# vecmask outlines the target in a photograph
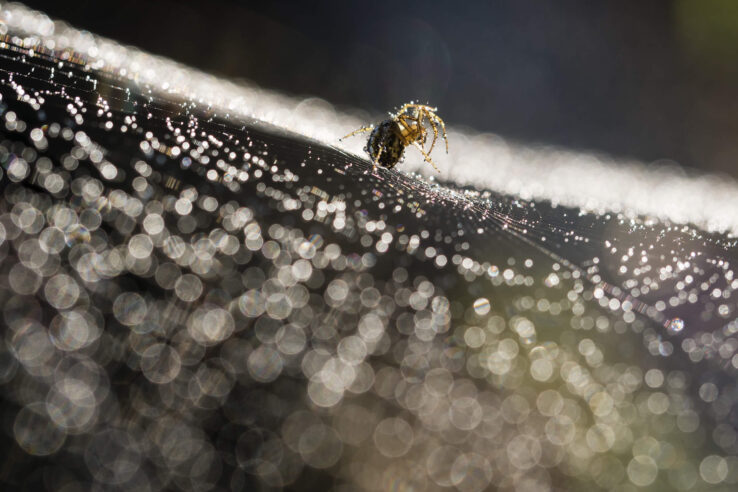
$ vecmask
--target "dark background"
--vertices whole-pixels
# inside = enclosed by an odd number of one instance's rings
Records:
[[[686,166],[738,175],[738,0],[706,0],[590,1],[586,0],[432,1],[313,2],[293,0],[280,2],[151,0],[106,1],[94,0],[33,0],[26,3],[70,24],[226,77],[249,79],[264,87],[296,95],[317,95],[340,107],[354,107],[382,113],[412,99],[438,106],[440,115],[451,125],[490,131],[521,142],[603,151],[614,155],[645,160],[672,159]]]

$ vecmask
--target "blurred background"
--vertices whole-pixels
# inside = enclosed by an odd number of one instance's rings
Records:
[[[734,0],[662,0],[594,2],[583,0],[524,0],[447,2],[423,1],[306,2],[302,1],[254,2],[243,0],[135,0],[100,2],[96,0],[33,0],[25,4],[78,27],[225,77],[248,79],[264,87],[296,95],[321,97],[340,108],[359,108],[381,114],[412,99],[438,106],[440,115],[451,125],[492,132],[526,144],[549,144],[636,158],[647,162],[671,160],[688,167],[738,176],[738,2]]]

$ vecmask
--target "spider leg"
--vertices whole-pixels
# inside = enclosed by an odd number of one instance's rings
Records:
[[[445,124],[441,118],[437,116],[435,112],[438,109],[427,105],[408,103],[401,107],[397,114],[400,115],[407,112],[411,108],[416,110],[419,116],[415,118],[417,121],[421,121],[424,114],[428,118],[434,131],[434,139],[428,151],[429,154],[434,147],[438,134],[436,123],[441,124],[443,136],[446,146],[446,151],[448,154],[448,141],[445,126]]]
[[[418,121],[407,115],[398,115],[395,120],[398,124],[402,125],[405,129],[409,131],[411,129],[411,125],[407,122],[407,120],[416,121]]]
[[[373,166],[372,173],[376,173],[377,168],[379,161],[380,158],[384,149],[384,147],[380,146],[376,156],[373,162]]]
[[[423,125],[423,117],[427,112],[423,110],[418,112],[418,116],[416,120],[420,131],[422,144],[424,147],[427,139],[427,132]],[[433,147],[433,144],[431,144],[431,151]],[[430,149],[429,151],[428,153],[430,153]]]
[[[339,139],[340,140],[342,140],[360,133],[373,130],[374,129],[374,125],[370,125],[372,126],[364,127],[360,128]]]
[[[413,145],[421,152],[424,157],[424,160],[431,164],[436,171],[440,173],[440,171],[436,166],[428,155],[423,149],[417,142],[412,142]]]
[[[446,151],[448,154],[448,142],[445,124],[443,120],[434,113],[433,114],[432,116],[434,120],[441,125],[443,137],[445,141],[446,147]]]
[[[403,139],[405,145],[409,145],[413,141],[412,137],[413,133],[413,122],[419,126],[419,119],[416,117],[404,114],[403,114],[396,117],[396,121],[401,128],[401,130],[405,130],[402,135]],[[422,127],[418,126],[421,128],[421,133],[419,137],[423,139],[423,143],[425,143],[424,136],[425,138],[424,132],[422,132]]]
[[[430,147],[428,151],[429,155],[432,151],[434,147],[438,137],[438,131],[435,120],[434,119],[432,114],[428,114],[428,120],[433,131],[434,132],[434,136]]]
[[[405,104],[398,110],[397,115],[400,115],[406,112],[408,107],[412,106],[410,105],[412,104],[409,103]]]
[[[403,105],[397,113],[398,115],[406,112],[408,108],[413,108],[419,111],[433,112],[437,109],[426,105],[412,103],[408,103]]]
[[[432,117],[434,115],[428,111],[427,106],[419,105],[412,105],[408,104],[404,106],[417,106],[419,109],[415,115],[409,114],[400,114],[395,118],[399,124],[409,131],[416,125],[418,138],[414,139],[422,144],[424,149],[427,142],[428,132],[424,122],[428,121],[434,133],[433,141],[427,153],[432,152],[438,137],[438,132],[436,124]],[[409,145],[413,140],[406,139],[406,145]],[[413,122],[415,125],[407,122]]]

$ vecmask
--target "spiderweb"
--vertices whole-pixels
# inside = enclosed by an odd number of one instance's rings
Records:
[[[475,187],[382,168],[375,173],[366,158],[253,118],[146,79],[147,67],[121,69],[109,60],[137,53],[58,25],[17,5],[3,10],[0,74],[1,115],[0,290],[4,336],[0,343],[0,380],[6,461],[0,479],[9,488],[217,489],[250,490],[254,488],[463,490],[722,489],[738,483],[735,376],[738,368],[733,236],[606,206],[598,213]],[[76,35],[88,45],[84,53],[67,48]]]

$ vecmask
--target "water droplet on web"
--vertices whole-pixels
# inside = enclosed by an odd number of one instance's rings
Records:
[[[685,326],[685,322],[680,318],[675,318],[668,321],[667,325],[667,329],[670,334],[674,335],[679,333],[683,330]]]
[[[479,298],[474,302],[473,307],[475,312],[480,316],[488,314],[491,308],[489,300],[485,298]]]

